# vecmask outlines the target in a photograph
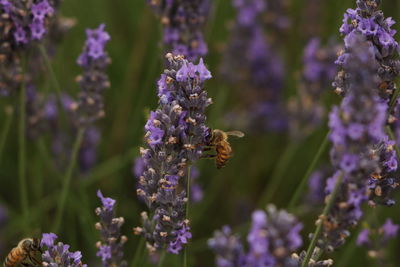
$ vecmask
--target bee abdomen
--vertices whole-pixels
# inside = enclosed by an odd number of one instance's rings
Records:
[[[222,146],[222,145],[216,147],[217,154],[216,161],[216,165],[218,169],[224,167],[231,156],[231,151],[229,146]]]
[[[24,254],[22,250],[17,247],[18,248],[13,248],[9,254],[7,256],[4,263],[4,267],[13,267],[15,266],[23,260],[24,256]]]

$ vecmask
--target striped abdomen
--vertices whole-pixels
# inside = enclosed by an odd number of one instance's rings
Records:
[[[25,259],[26,255],[24,251],[19,247],[16,247],[11,250],[11,251],[7,256],[4,263],[4,267],[14,267]]]
[[[216,145],[216,150],[217,154],[216,157],[216,165],[218,169],[224,167],[231,156],[232,150],[229,143],[225,141],[223,141]]]

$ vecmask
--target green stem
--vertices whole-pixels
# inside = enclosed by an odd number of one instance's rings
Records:
[[[145,239],[142,235],[141,238],[139,242],[139,244],[135,252],[134,258],[133,258],[132,262],[131,267],[137,267],[139,266],[139,262],[143,255],[145,250]]]
[[[319,148],[312,161],[303,177],[299,186],[297,187],[295,192],[288,205],[288,209],[289,211],[293,211],[293,210],[301,196],[301,195],[305,188],[307,184],[312,171],[313,171],[320,158],[325,151],[327,147],[329,138],[329,132],[324,138]]]
[[[397,99],[400,93],[400,90],[398,89],[397,88],[394,92],[394,93],[390,101],[389,110],[388,109],[388,114],[392,114],[391,113],[393,110],[395,106],[396,102]]]
[[[186,219],[190,218],[189,217],[190,192],[191,174],[191,165],[189,165],[187,173],[187,182],[186,195],[187,199],[186,210]],[[187,245],[186,245],[184,250],[183,261],[183,266],[186,267],[187,267],[187,256],[188,252]]]
[[[134,147],[124,154],[113,157],[100,164],[90,171],[87,178],[81,180],[80,185],[84,187],[88,187],[98,181],[104,177],[108,177],[123,168],[132,163],[132,159],[136,156],[138,152],[138,148]]]
[[[159,261],[157,266],[160,267],[164,266],[163,265],[164,259],[165,261],[166,252],[164,249],[161,253]]]
[[[9,132],[13,117],[13,109],[10,105],[5,108],[5,112],[6,120],[3,127],[2,133],[0,139],[0,164],[1,164],[3,153],[4,148],[7,137]]]
[[[281,183],[284,179],[282,177],[287,169],[292,158],[297,150],[299,146],[298,142],[295,141],[288,144],[285,150],[280,158],[278,163],[271,176],[271,180],[267,182],[260,199],[258,206],[261,207],[267,204],[271,199]]]
[[[65,120],[64,107],[63,108],[62,97],[62,93],[61,87],[56,77],[55,72],[52,66],[46,50],[44,46],[42,45],[40,45],[38,46],[44,60],[54,87],[56,91],[57,97],[57,101],[62,119],[63,120]]]
[[[301,267],[305,267],[309,265],[308,264],[313,252],[316,245],[317,240],[320,234],[322,229],[323,221],[325,219],[334,203],[336,196],[338,192],[343,179],[343,173],[340,173],[335,185],[335,187],[328,200],[326,204],[322,214],[319,218],[317,222],[317,226],[310,244],[307,250],[307,252],[304,260],[302,263]]]
[[[59,200],[58,208],[57,209],[55,218],[55,223],[53,228],[53,232],[57,233],[60,227],[64,211],[66,201],[69,193],[71,180],[72,176],[76,163],[80,146],[84,135],[85,129],[81,127],[78,131],[76,139],[73,148],[70,161],[66,172],[63,181],[63,185]]]
[[[29,220],[28,197],[26,176],[26,140],[25,136],[26,116],[26,112],[25,108],[26,102],[26,95],[25,76],[21,88],[20,92],[19,105],[19,140],[19,175],[20,197],[21,207],[25,225],[26,226],[25,231],[28,231],[27,227],[29,224]]]

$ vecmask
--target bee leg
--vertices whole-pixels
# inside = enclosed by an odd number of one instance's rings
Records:
[[[205,154],[207,155],[202,155],[201,158],[205,158],[212,159],[216,157],[218,155],[210,154]]]
[[[28,257],[30,261],[38,265],[38,266],[42,266],[42,263],[41,263],[35,258],[30,255]]]

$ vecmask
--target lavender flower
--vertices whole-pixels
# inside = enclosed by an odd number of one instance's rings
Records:
[[[325,111],[321,102],[321,98],[331,83],[336,74],[336,67],[334,63],[336,55],[340,48],[340,47],[336,42],[332,40],[324,47],[321,46],[321,41],[317,38],[312,38],[304,49],[303,60],[303,68],[299,84],[298,95],[290,100],[288,108],[290,117],[289,123],[291,135],[297,138],[302,138],[308,135],[322,123]]]
[[[107,198],[103,196],[100,190],[98,190],[97,195],[100,199],[103,206],[96,208],[96,213],[100,218],[100,222],[96,223],[96,229],[100,231],[102,241],[97,242],[96,246],[99,249],[96,255],[102,259],[102,263],[104,267],[109,267],[118,266],[122,267],[127,266],[127,262],[123,260],[123,244],[127,241],[127,237],[120,234],[120,229],[124,221],[124,217],[116,218],[115,216],[115,212],[114,208],[116,201],[110,198]]]
[[[357,9],[348,9],[344,15],[343,24],[340,29],[341,34],[348,36],[355,33],[361,34],[371,43],[374,56],[378,63],[378,68],[377,72],[379,76],[379,80],[374,89],[378,91],[381,98],[388,101],[396,88],[394,81],[400,72],[400,62],[398,58],[399,45],[394,38],[396,31],[390,28],[396,23],[392,18],[385,18],[382,11],[379,10],[380,0],[357,0]],[[346,83],[349,78],[349,73],[342,69],[338,74],[333,85],[336,89],[336,92],[343,95],[347,94],[347,88]],[[347,59],[349,56],[348,46],[337,59],[336,63],[341,69],[347,64]]]
[[[245,267],[272,266],[297,266],[295,260],[290,257],[290,254],[302,245],[302,239],[299,233],[302,228],[302,224],[297,222],[297,218],[283,210],[277,210],[275,206],[269,205],[266,212],[260,210],[253,212],[252,219],[252,225],[249,233],[247,239],[249,245],[249,249],[247,253],[243,253],[243,247],[240,242],[239,237],[232,235],[229,227],[225,226],[222,231],[216,231],[213,238],[208,241],[209,247],[213,250],[216,255],[217,266],[222,267],[247,266]]]
[[[81,260],[82,256],[80,251],[72,252],[69,251],[69,245],[64,244],[59,241],[56,245],[54,242],[58,237],[53,233],[43,233],[41,241],[41,247],[47,247],[47,249],[43,252],[42,257],[43,263],[42,261],[43,266],[47,267],[87,267],[87,264],[82,264]]]
[[[265,130],[281,130],[286,128],[286,117],[282,102],[282,96],[284,73],[283,61],[277,52],[268,40],[267,40],[263,30],[262,14],[268,9],[264,0],[239,0],[234,2],[234,6],[237,11],[236,19],[231,34],[230,40],[226,49],[221,69],[222,77],[229,82],[237,86],[243,94],[243,103],[246,107],[246,128],[250,128]]]
[[[2,0],[0,3],[0,11],[1,15],[0,20],[0,63],[2,67],[0,70],[0,96],[7,96],[15,93],[23,80],[27,83],[31,82],[40,69],[38,66],[43,64],[40,60],[39,51],[32,46],[33,43],[40,43],[45,45],[48,51],[54,54],[55,46],[67,30],[73,26],[73,20],[62,18],[56,14],[60,4],[55,1],[41,0],[37,1],[7,0]],[[30,50],[29,57],[27,69],[24,76],[22,75],[21,54],[29,49]],[[45,41],[45,36],[48,36]]]
[[[359,234],[357,238],[356,245],[366,247],[368,251],[368,256],[377,260],[380,266],[386,266],[385,262],[387,258],[385,253],[385,249],[388,245],[388,244],[391,239],[395,239],[398,233],[400,225],[394,224],[391,219],[387,219],[383,225],[379,229],[370,228],[366,228],[362,230]]]
[[[357,224],[362,215],[361,205],[367,200],[367,189],[368,177],[374,173],[380,174],[379,159],[374,150],[375,146],[385,139],[384,127],[386,120],[386,104],[381,102],[375,88],[380,79],[376,76],[378,65],[375,59],[373,47],[362,35],[355,32],[345,37],[346,45],[349,52],[344,69],[349,75],[345,87],[346,95],[342,102],[340,107],[334,107],[330,115],[329,125],[331,130],[330,139],[333,144],[331,152],[331,161],[337,172],[328,180],[325,192],[331,194],[339,176],[343,174],[343,180],[332,208],[327,217],[323,219],[323,234],[318,243],[319,247],[330,251],[343,244],[345,239],[349,234],[349,229]]]
[[[163,44],[164,42],[166,52],[171,52],[177,55],[183,55],[190,61],[194,61],[206,55],[208,51],[207,46],[204,40],[203,29],[208,16],[210,3],[209,0],[160,0],[156,1],[152,0],[147,0],[147,3],[160,18],[163,26]]]
[[[245,262],[245,256],[243,246],[238,235],[233,235],[231,230],[229,226],[224,226],[221,231],[214,231],[214,237],[208,240],[208,245],[213,251],[216,255],[216,265],[219,267],[235,267],[244,266]]]
[[[108,33],[104,31],[105,24],[101,24],[97,29],[87,29],[86,31],[87,39],[83,51],[77,61],[78,65],[82,67],[84,71],[83,75],[77,77],[77,82],[80,84],[81,90],[76,108],[78,113],[77,120],[77,124],[85,126],[91,124],[98,119],[104,117],[104,106],[102,94],[110,85],[106,71],[107,66],[110,64],[110,59],[105,49],[105,45],[111,39]]]
[[[308,186],[309,190],[307,196],[305,200],[307,205],[319,205],[323,204],[326,196],[324,191],[326,184],[328,178],[332,176],[333,172],[332,167],[328,166],[322,166],[322,167],[318,169],[311,174],[309,179],[308,182]]]
[[[62,106],[67,118],[67,127],[62,128],[58,119],[60,111],[57,102],[56,95],[52,94],[46,96],[42,93],[37,91],[34,86],[28,86],[27,91],[27,101],[26,105],[27,119],[27,133],[30,138],[35,139],[41,136],[49,135],[52,141],[52,150],[55,162],[59,168],[63,168],[65,161],[69,159],[71,153],[73,140],[72,136],[75,136],[77,129],[73,122],[75,101],[68,94],[62,94],[61,98]],[[97,149],[100,139],[100,131],[94,126],[89,126],[85,131],[82,142],[80,146],[78,157],[78,162],[81,172],[84,173],[91,169],[96,164]]]
[[[145,137],[147,148],[141,148],[140,152],[145,166],[143,172],[139,178],[139,187],[136,192],[144,201],[152,213],[150,219],[146,213],[142,213],[143,228],[135,228],[135,232],[146,237],[150,252],[165,248],[171,253],[178,253],[191,237],[189,222],[185,217],[185,205],[188,200],[185,191],[178,190],[178,184],[186,185],[182,178],[186,176],[188,165],[195,163],[201,157],[204,146],[210,136],[210,130],[205,124],[206,119],[205,110],[211,103],[204,88],[204,82],[212,77],[201,58],[197,66],[180,56],[167,55],[167,68],[158,82],[159,107],[156,111],[152,111],[145,127],[146,132]]]
[[[386,139],[376,146],[374,151],[376,156],[379,157],[379,172],[372,174],[369,179],[368,186],[370,190],[370,205],[381,204],[391,206],[395,204],[395,202],[392,197],[392,193],[399,185],[399,178],[396,172],[398,168],[397,159],[396,153],[394,148],[395,142],[390,140]]]

